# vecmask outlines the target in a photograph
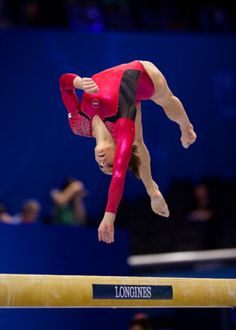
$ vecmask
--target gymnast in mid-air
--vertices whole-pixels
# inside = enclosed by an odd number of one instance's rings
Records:
[[[90,137],[94,137],[96,141],[95,154],[95,159],[101,171],[112,176],[108,194],[108,198],[104,216],[98,228],[98,240],[108,243],[114,242],[114,223],[119,204],[122,197],[127,169],[142,181],[150,198],[152,210],[157,214],[164,217],[169,217],[168,207],[162,194],[152,177],[151,171],[150,156],[143,139],[141,115],[141,100],[151,100],[162,107],[168,118],[179,125],[181,135],[180,139],[184,148],[188,148],[196,139],[196,134],[180,100],[172,93],[163,75],[152,62],[135,60],[131,62],[116,66],[95,74],[90,78],[84,78],[72,73],[63,74],[60,78],[60,88],[62,99],[67,110],[71,130],[78,135]],[[84,90],[80,102],[75,89]]]

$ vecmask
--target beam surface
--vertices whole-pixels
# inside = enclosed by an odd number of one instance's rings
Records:
[[[73,308],[88,307],[179,307],[232,307],[236,306],[236,279],[184,278],[131,277],[86,276],[39,275],[22,275],[0,274],[0,307],[41,307],[46,308],[51,307],[62,308],[69,307]]]

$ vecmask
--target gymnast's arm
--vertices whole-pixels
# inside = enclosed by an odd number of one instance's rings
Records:
[[[116,124],[117,132],[117,142],[115,155],[113,167],[113,173],[112,178],[109,189],[108,195],[108,199],[104,216],[102,221],[99,227],[98,232],[99,241],[103,241],[107,243],[112,243],[114,240],[114,223],[118,207],[123,193],[126,174],[129,162],[131,155],[135,132],[135,125],[133,120],[126,118],[119,118]]]
[[[61,95],[63,102],[68,112],[68,117],[71,130],[76,134],[79,134],[78,125],[78,113],[80,109],[80,105],[78,97],[76,93],[75,89],[81,89],[88,93],[98,93],[98,88],[95,82],[90,78],[82,78],[74,74],[69,73],[67,74],[63,74],[60,78],[59,82]]]
[[[59,83],[62,100],[68,112],[69,125],[74,134],[79,134],[78,127],[78,114],[80,107],[80,103],[77,95],[75,90],[74,81],[78,76],[74,74],[63,74],[60,78]]]
[[[135,128],[134,121],[130,119],[124,118],[119,118],[116,124],[116,127],[118,132],[117,137],[117,142],[115,155],[113,167],[113,173],[111,183],[109,189],[107,206],[106,207],[106,211],[116,214],[122,195],[124,187],[125,178],[132,150],[132,146],[134,139],[135,132]]]

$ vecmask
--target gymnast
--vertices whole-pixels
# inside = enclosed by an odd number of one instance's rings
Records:
[[[68,112],[69,124],[72,131],[78,135],[96,138],[95,159],[101,171],[112,176],[108,194],[108,198],[104,216],[98,228],[98,240],[108,243],[114,242],[114,223],[117,211],[123,192],[126,173],[128,169],[142,181],[150,198],[152,210],[157,214],[164,217],[169,217],[168,206],[158,186],[152,178],[149,153],[143,140],[141,116],[141,101],[149,99],[162,107],[168,118],[179,125],[181,135],[180,139],[183,147],[188,148],[196,139],[196,134],[180,100],[170,90],[164,76],[152,62],[135,60],[129,63],[122,64],[97,73],[90,78],[82,77],[71,73],[63,74],[59,80],[62,100]],[[80,102],[75,89],[84,91]]]

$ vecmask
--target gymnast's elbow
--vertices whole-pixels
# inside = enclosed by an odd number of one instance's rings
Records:
[[[78,128],[75,122],[69,119],[69,125],[72,132],[76,135],[80,135],[79,129]]]

